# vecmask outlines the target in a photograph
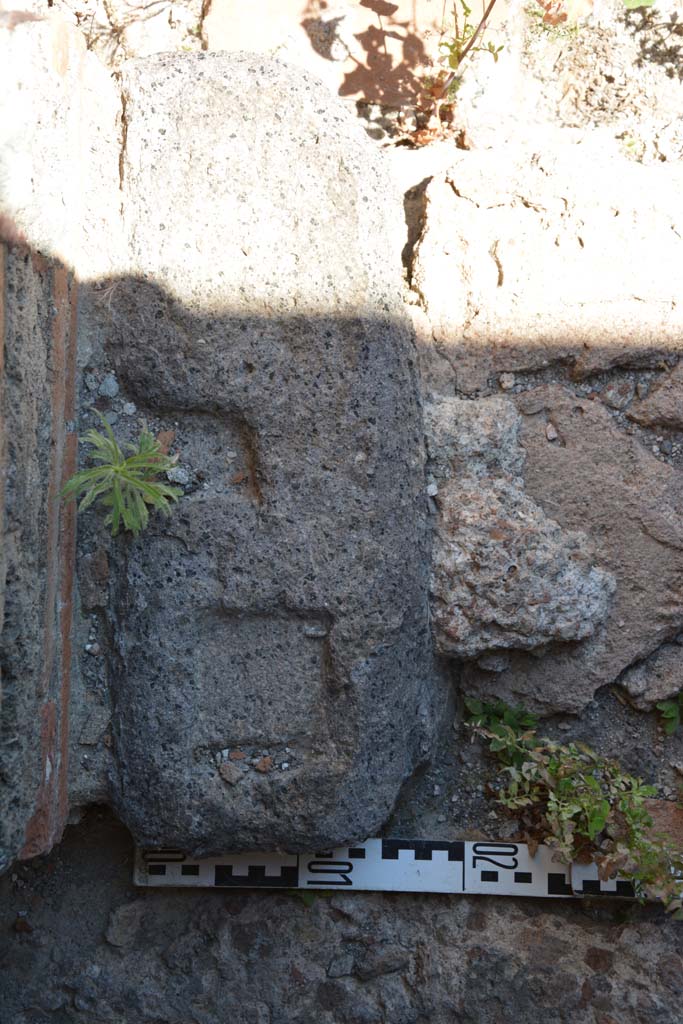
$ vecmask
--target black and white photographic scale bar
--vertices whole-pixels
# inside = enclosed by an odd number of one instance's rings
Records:
[[[596,865],[564,865],[558,862],[552,849],[540,845],[532,858],[526,845],[512,842],[484,842],[387,839],[371,839],[354,845],[310,854],[242,853],[202,859],[191,858],[176,849],[136,850],[134,881],[137,886],[162,887],[252,888],[465,894],[548,897],[610,896],[620,898],[635,898],[630,882],[617,878],[605,882],[599,879]]]

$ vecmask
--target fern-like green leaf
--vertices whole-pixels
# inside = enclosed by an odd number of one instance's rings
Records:
[[[104,434],[91,427],[80,440],[90,448],[89,456],[94,466],[76,473],[63,488],[62,497],[66,500],[75,499],[82,495],[78,511],[83,511],[97,502],[109,510],[104,523],[111,527],[112,536],[116,536],[122,527],[137,536],[148,524],[150,506],[168,516],[171,512],[171,503],[182,495],[182,489],[168,485],[157,478],[177,464],[177,456],[169,456],[162,452],[159,441],[145,428],[141,433],[137,445],[127,441],[123,447],[129,454],[125,454],[115,437],[111,426],[101,414],[97,413],[103,425]]]

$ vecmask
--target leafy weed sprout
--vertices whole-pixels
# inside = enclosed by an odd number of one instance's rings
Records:
[[[485,7],[479,20],[469,21],[472,11],[465,0],[459,0],[453,6],[452,12],[453,20],[453,32],[442,39],[439,45],[442,52],[442,58],[449,70],[438,84],[432,87],[432,92],[437,103],[446,99],[452,100],[459,84],[458,77],[460,66],[468,55],[481,52],[488,52],[497,61],[503,46],[496,47],[492,42],[482,45],[479,40],[486,27],[488,19],[497,0],[490,0]],[[461,9],[459,14],[458,3]]]
[[[489,703],[467,698],[468,726],[473,734],[487,741],[489,752],[498,760],[500,778],[489,790],[498,803],[519,820],[532,857],[540,842],[551,847],[565,864],[597,862],[600,879],[606,880],[618,873],[632,881],[639,896],[659,899],[677,919],[683,919],[683,853],[674,849],[666,838],[652,833],[653,822],[645,801],[656,794],[655,788],[624,772],[616,760],[605,758],[582,743],[561,744],[536,734],[537,719],[522,708],[510,708],[502,702]]]
[[[673,735],[683,722],[683,690],[677,696],[671,699],[658,702],[656,706],[660,713],[664,732],[668,735]]]
[[[466,0],[455,0],[452,9],[453,27],[450,32],[445,32],[440,44],[442,60],[448,70],[442,73],[437,81],[424,82],[438,105],[445,100],[452,102],[455,98],[461,73],[461,66],[467,57],[482,52],[488,52],[496,63],[504,48],[489,41],[484,44],[482,38],[497,0],[482,0],[482,12],[471,21],[472,11]],[[578,21],[587,15],[592,7],[592,3],[582,3],[575,0],[536,0],[524,10],[544,30],[558,36],[573,35],[578,31]],[[624,6],[629,11],[652,7],[657,0],[623,0]]]
[[[150,506],[169,516],[171,509],[170,501],[176,501],[184,492],[180,489],[159,481],[158,477],[176,465],[177,456],[170,457],[162,452],[160,443],[144,426],[137,444],[125,443],[126,456],[116,440],[110,425],[98,411],[104,430],[104,434],[92,428],[79,440],[90,447],[90,458],[96,465],[75,474],[63,488],[62,496],[66,501],[84,495],[78,506],[80,512],[97,502],[109,509],[104,525],[111,525],[111,535],[116,537],[121,527],[137,536],[148,524]]]

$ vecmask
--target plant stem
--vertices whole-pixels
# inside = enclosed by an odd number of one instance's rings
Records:
[[[461,64],[471,49],[486,26],[487,20],[497,0],[490,0],[475,31],[468,41],[460,55],[458,62],[458,67],[452,70],[445,80],[436,100],[441,100],[446,94],[457,75],[458,69]]]

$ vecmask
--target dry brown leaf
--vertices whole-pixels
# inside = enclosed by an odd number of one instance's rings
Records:
[[[160,446],[161,454],[168,455],[171,446],[175,438],[175,431],[171,430],[166,430],[158,432],[157,439]]]

